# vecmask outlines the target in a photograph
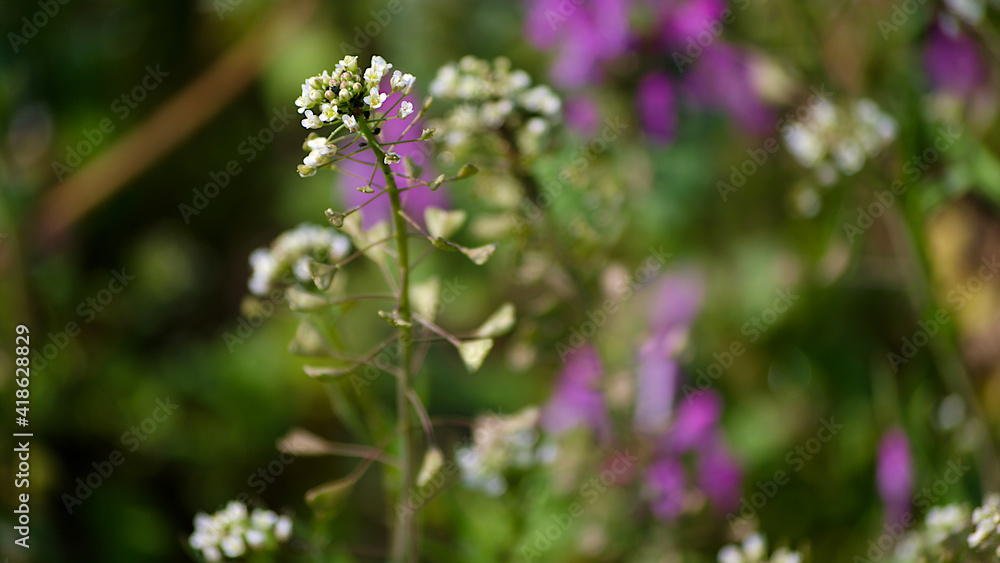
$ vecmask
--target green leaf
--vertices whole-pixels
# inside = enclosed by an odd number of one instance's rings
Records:
[[[493,347],[493,339],[489,338],[481,338],[460,342],[457,348],[459,353],[468,371],[472,373],[478,370]]]
[[[326,356],[330,353],[328,343],[318,328],[311,322],[307,320],[303,320],[299,325],[295,336],[288,346],[289,352],[296,355],[317,357],[318,356]]]
[[[514,325],[516,321],[516,311],[515,307],[511,302],[505,303],[486,320],[472,335],[481,338],[490,338],[502,335],[509,331]]]
[[[436,238],[447,238],[456,232],[465,222],[468,214],[463,210],[455,210],[449,211],[434,207],[429,207],[425,209],[424,218],[430,235]]]
[[[324,456],[336,453],[336,446],[331,442],[307,430],[300,428],[294,428],[278,441],[277,447],[279,451],[291,454],[297,457],[302,456]]]
[[[329,306],[329,300],[323,296],[308,292],[297,286],[292,286],[287,290],[287,294],[290,310],[298,312],[312,312],[317,311]]]
[[[440,288],[441,284],[440,279],[436,277],[432,277],[421,283],[410,286],[410,297],[414,310],[423,318],[433,322],[440,306]]]
[[[380,221],[370,228],[366,230],[362,229],[360,213],[352,213],[345,221],[343,227],[343,231],[351,237],[354,247],[358,249],[367,248],[364,253],[366,257],[378,263],[384,263],[386,259],[386,254],[382,244],[368,248],[375,242],[387,239],[390,234],[390,228],[388,223],[384,221]]]
[[[335,266],[325,264],[315,261],[309,261],[309,270],[315,285],[320,291],[326,291],[330,286],[339,268]]]
[[[344,376],[349,375],[357,370],[359,366],[357,364],[343,367],[329,366],[311,366],[309,365],[303,366],[303,370],[306,375],[314,379],[322,381],[330,381]]]
[[[478,169],[475,165],[469,164],[465,164],[458,172],[456,176],[457,179],[462,179],[470,177],[478,173]]]
[[[458,249],[477,265],[484,265],[492,256],[498,246],[498,243],[492,243],[490,244],[470,249],[461,247]]]
[[[442,451],[435,446],[430,448],[425,455],[419,472],[417,478],[417,486],[422,487],[428,483],[442,468],[444,460]]]

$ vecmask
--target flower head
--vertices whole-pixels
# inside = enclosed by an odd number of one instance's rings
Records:
[[[416,78],[410,74],[404,74],[397,69],[390,80],[390,84],[393,92],[408,90],[413,87]]]
[[[537,153],[542,137],[560,117],[563,102],[548,86],[540,85],[531,88],[531,79],[524,71],[512,69],[509,59],[499,58],[491,62],[469,56],[441,67],[431,85],[431,92],[436,98],[457,102],[437,127],[444,132],[444,141],[450,148],[458,148],[486,133],[494,132],[504,128],[511,130],[520,150],[526,154]]]
[[[306,224],[302,224],[294,229],[283,233],[274,240],[269,248],[261,248],[254,251],[249,258],[252,273],[248,285],[252,294],[263,297],[273,288],[283,283],[293,274],[295,280],[301,283],[307,283],[313,281],[309,269],[309,262],[332,263],[345,257],[350,248],[350,240],[335,229]]]
[[[402,119],[405,119],[414,112],[412,102],[407,101],[403,101],[400,105],[398,112],[398,116]]]
[[[913,487],[912,462],[910,455],[909,443],[905,434],[900,428],[894,428],[884,435],[880,444],[878,453],[877,478],[878,489],[886,509],[886,521],[892,523],[898,522],[910,508],[910,502]]]
[[[189,539],[189,546],[200,552],[207,561],[220,561],[223,557],[235,559],[243,557],[250,550],[261,551],[272,550],[290,538],[292,523],[287,516],[279,516],[270,511],[257,509],[250,513],[242,503],[232,501],[225,508],[212,515],[198,513],[194,519],[194,530]]]
[[[364,103],[372,109],[378,109],[387,98],[387,94],[383,93],[380,93],[377,86],[373,86],[370,90],[368,96],[364,97]]]

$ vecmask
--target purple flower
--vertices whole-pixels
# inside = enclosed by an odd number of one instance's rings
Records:
[[[640,351],[637,378],[637,388],[634,424],[636,430],[649,434],[660,434],[667,430],[670,424],[679,376],[679,367],[667,348],[668,344],[662,336],[655,335],[645,343]]]
[[[548,432],[558,435],[579,426],[585,426],[591,429],[603,443],[609,441],[611,433],[611,426],[604,399],[599,387],[603,372],[603,367],[595,349],[589,345],[569,353],[565,367],[561,373],[553,396],[542,412],[540,424]]]
[[[566,3],[560,0],[533,0],[529,5],[526,23],[526,33],[531,41],[541,48],[556,48],[559,54],[552,70],[552,80],[561,85],[574,87],[597,82],[601,77],[601,65],[626,53],[629,37],[628,16],[632,2],[620,0],[592,0],[585,4]]]
[[[888,431],[883,437],[879,446],[876,479],[878,489],[886,510],[886,522],[898,522],[909,509],[913,485],[912,464],[908,440],[905,433],[897,427]]]
[[[651,313],[650,325],[652,334],[640,351],[637,384],[635,427],[641,432],[659,434],[665,431],[670,421],[680,374],[674,355],[686,340],[688,328],[700,306],[703,292],[703,282],[696,272],[683,272],[667,276],[660,285]]]
[[[676,417],[668,437],[669,446],[676,452],[681,452],[698,448],[714,440],[722,408],[721,399],[714,391],[705,391],[693,395],[678,406]]]
[[[704,280],[698,272],[691,270],[671,274],[665,277],[661,283],[650,314],[650,326],[654,333],[662,334],[682,330],[686,332],[700,308],[704,293]]]
[[[674,520],[683,510],[686,477],[683,465],[673,457],[665,457],[654,462],[646,469],[646,485],[655,494],[651,503],[652,512],[659,518],[666,520]]]
[[[391,218],[391,206],[388,195],[378,193],[384,184],[381,172],[376,172],[373,187],[376,193],[368,194],[358,192],[357,187],[365,185],[371,176],[374,157],[370,151],[364,151],[352,157],[357,161],[341,160],[337,166],[345,173],[340,175],[340,186],[343,191],[346,208],[352,208],[376,198],[361,210],[363,224],[368,227],[377,222]],[[401,193],[404,210],[417,221],[422,221],[425,208],[433,206],[446,209],[448,202],[443,190],[432,191],[425,185]],[[430,183],[434,176],[429,157],[430,153],[426,143],[415,142],[402,144],[386,148],[404,157],[410,156],[416,164],[425,167],[420,179]],[[406,120],[394,119],[382,123],[382,138],[387,142],[395,142],[416,117],[412,116]],[[423,130],[418,122],[399,140],[417,140]],[[403,94],[393,92],[383,104],[384,108],[392,108]],[[414,93],[404,98],[418,108],[422,103]],[[411,186],[409,181],[396,176],[397,188],[402,189]],[[339,151],[340,154],[348,154],[360,150],[356,143]],[[403,161],[390,165],[393,170],[404,173]],[[385,85],[381,91],[390,90]]]
[[[647,134],[654,140],[661,143],[667,143],[673,140],[676,128],[676,101],[673,87],[669,79],[665,74],[653,72],[643,77],[638,86],[636,101],[637,110],[643,126]]]
[[[660,285],[655,302],[652,307],[650,323],[652,334],[640,350],[637,383],[635,427],[638,431],[651,434],[662,434],[670,424],[680,374],[674,355],[686,339],[688,328],[700,306],[703,292],[703,282],[696,272],[683,272],[667,276]]]
[[[715,44],[707,47],[692,68],[686,84],[688,94],[695,103],[710,108],[720,110],[728,114],[744,129],[757,134],[763,134],[772,128],[773,118],[770,111],[760,98],[753,84],[748,64],[748,55],[735,47],[721,44]]]
[[[984,83],[986,75],[985,67],[978,47],[971,38],[958,32],[951,34],[939,25],[934,25],[929,33],[923,57],[925,71],[933,87],[938,90],[960,96],[968,96]]]
[[[568,125],[581,134],[590,137],[597,133],[601,118],[599,110],[595,103],[591,100],[587,98],[575,98],[565,101],[564,117]]]
[[[706,30],[711,31],[712,22],[720,21],[725,7],[725,2],[721,0],[676,0],[666,2],[660,15],[661,38],[666,48],[679,48],[684,46],[691,40],[697,41],[698,34]]]
[[[717,435],[702,443],[700,456],[698,460],[698,485],[705,493],[717,511],[724,512],[735,509],[738,505],[742,486],[742,473],[739,465],[729,452],[722,442],[721,436]]]

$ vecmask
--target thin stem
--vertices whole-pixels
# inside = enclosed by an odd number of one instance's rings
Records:
[[[393,213],[394,233],[397,245],[399,268],[399,287],[397,312],[403,323],[398,329],[402,353],[400,361],[400,372],[397,378],[397,435],[399,442],[399,459],[401,478],[398,503],[405,506],[411,490],[415,489],[416,476],[414,463],[415,437],[410,424],[411,415],[410,408],[412,345],[412,317],[409,293],[409,248],[406,222],[402,215],[402,203],[392,170],[385,162],[385,154],[366,120],[358,119],[360,130],[367,141],[383,174]],[[417,530],[415,514],[408,510],[401,512],[394,532],[391,553],[391,561],[401,563],[417,563]]]

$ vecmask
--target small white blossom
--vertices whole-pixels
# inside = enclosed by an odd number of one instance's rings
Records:
[[[804,119],[794,122],[783,128],[782,135],[790,153],[803,166],[814,170],[821,184],[827,185],[836,180],[838,173],[848,176],[855,174],[864,167],[866,160],[877,155],[896,138],[897,128],[896,121],[869,99],[858,99],[850,103],[848,108],[837,107],[827,99],[821,98],[807,107],[809,111]]]
[[[302,126],[307,129],[316,129],[320,128],[324,125],[320,118],[314,114],[311,110],[307,110],[304,112],[305,118],[301,120]]]
[[[330,123],[336,120],[338,113],[337,105],[330,103],[323,103],[320,107],[320,113],[319,117],[323,122]]]
[[[414,111],[412,103],[407,101],[403,101],[400,105],[398,112],[398,116],[402,119],[406,119]]]
[[[397,69],[390,80],[390,84],[394,92],[406,90],[412,87],[415,81],[415,77],[411,74],[404,74]]]
[[[379,109],[387,97],[386,93],[380,93],[377,87],[372,87],[369,92],[369,95],[364,98],[364,103],[374,109]]]
[[[472,57],[465,57],[457,63],[448,63],[439,69],[431,85],[431,93],[436,97],[461,102],[452,109],[442,121],[436,123],[443,133],[444,142],[455,149],[487,133],[496,131],[502,127],[511,127],[519,150],[525,154],[537,153],[542,147],[542,133],[546,131],[560,118],[562,102],[552,89],[545,85],[531,86],[531,77],[524,70],[512,69],[509,59],[499,58],[492,63]]]
[[[802,555],[798,552],[783,548],[777,549],[769,559],[767,553],[767,541],[761,533],[754,533],[745,538],[740,546],[732,545],[726,545],[718,552],[717,559],[719,563],[801,563]]]
[[[302,224],[292,230],[284,232],[273,241],[270,247],[256,250],[249,256],[252,274],[248,285],[252,293],[259,296],[265,296],[273,287],[282,283],[284,277],[290,272],[301,282],[311,281],[311,275],[308,271],[309,260],[327,264],[335,263],[347,255],[350,249],[350,240],[335,229],[308,224]],[[256,514],[252,519],[256,525],[262,517]]]
[[[291,520],[286,516],[278,516],[272,512],[257,509],[250,516],[245,505],[234,501],[229,503],[225,508],[210,516],[203,513],[197,514],[194,519],[194,531],[189,538],[189,545],[196,550],[208,561],[221,561],[223,557],[235,559],[245,556],[248,550],[273,550],[278,544],[288,540],[291,534]]]
[[[525,468],[537,460],[534,450],[538,440],[538,433],[536,428],[539,412],[534,406],[509,416],[493,415],[484,416],[477,419],[473,431],[473,445],[456,449],[456,460],[462,475],[463,484],[468,488],[481,491],[490,496],[498,496],[507,490],[507,483],[503,473],[508,467]]]
[[[358,56],[346,56],[335,66],[335,74],[341,74],[344,72],[356,72],[358,67],[357,64],[358,60]]]
[[[275,537],[279,541],[285,541],[290,537],[292,529],[292,520],[287,516],[281,516],[275,521],[274,528]]]
[[[359,132],[360,130],[358,123],[355,117],[351,115],[344,115],[342,118],[344,124],[350,132],[355,133]]]
[[[400,162],[401,156],[394,152],[386,152],[384,159],[384,164],[391,164]]]

